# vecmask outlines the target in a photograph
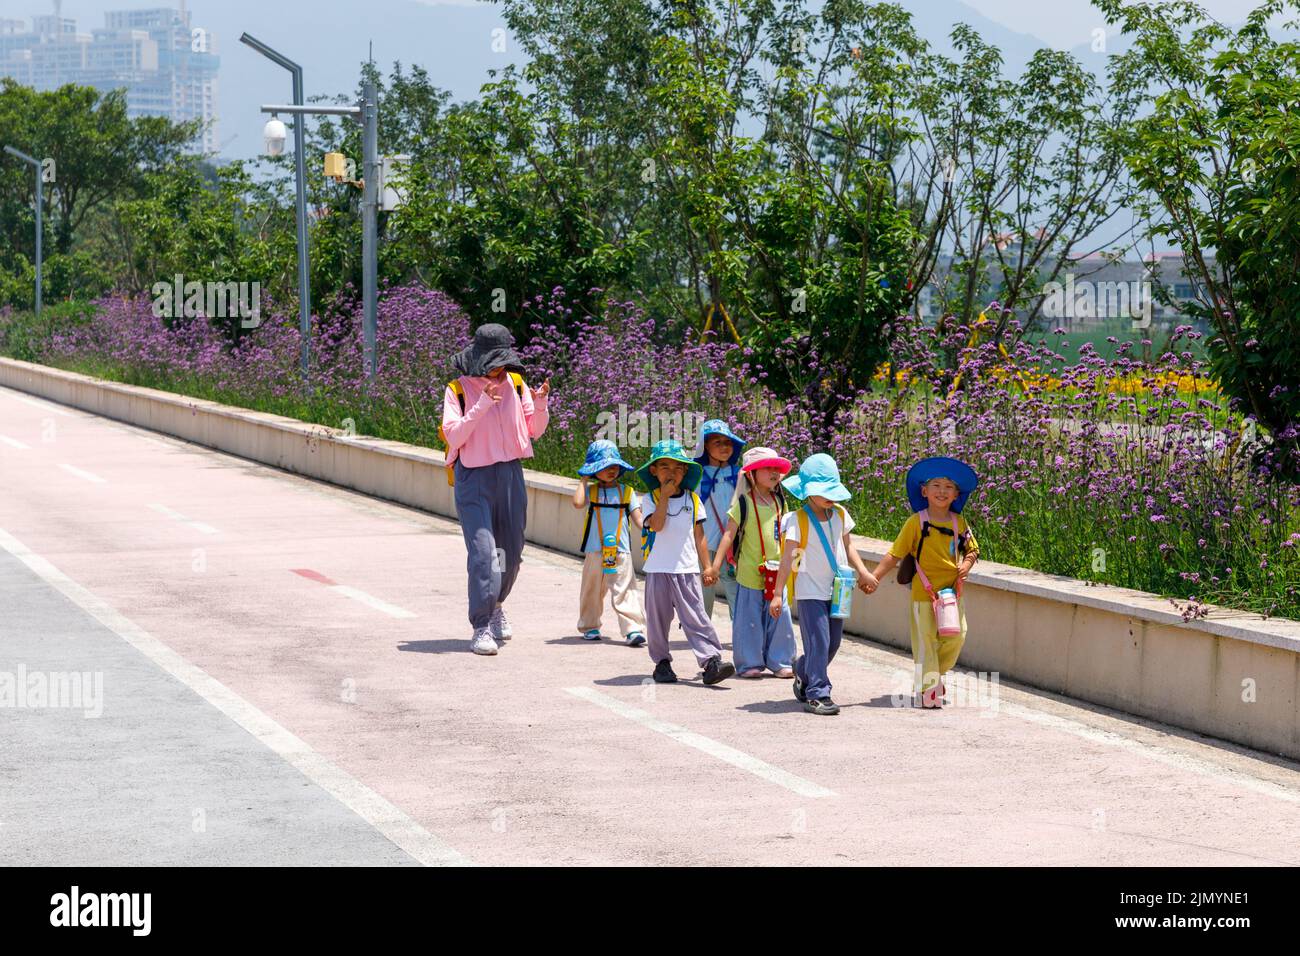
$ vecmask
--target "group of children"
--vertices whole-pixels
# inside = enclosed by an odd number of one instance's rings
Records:
[[[831,455],[814,454],[793,475],[791,462],[768,447],[750,447],[721,420],[705,422],[693,455],[676,440],[659,441],[639,469],[624,461],[615,443],[601,439],[590,444],[572,505],[587,512],[582,539],[584,559],[578,628],[587,640],[598,641],[605,596],[610,596],[625,643],[648,647],[656,683],[675,683],[668,633],[675,616],[702,671],[703,683],[713,685],[733,676],[758,679],[766,673],[792,680],[794,695],[811,714],[836,715],[828,671],[839,647],[854,587],[870,595],[897,565],[901,582],[911,582],[911,634],[917,699],[923,708],[943,706],[943,675],[954,666],[967,633],[960,588],[979,555],[977,543],[960,511],[979,481],[970,466],[950,458],[928,458],[911,467],[906,480],[912,512],[887,555],[870,571],[849,541],[855,522],[841,503],[852,498]],[[732,624],[733,663],[723,660],[721,643],[710,619],[718,590],[725,595]],[[637,597],[631,550],[632,527],[639,530],[645,575],[645,613]],[[797,608],[803,652],[797,656],[791,607]],[[630,472],[642,484],[643,496],[623,480]]]
[[[645,464],[635,470],[608,439],[591,443],[572,504],[588,510],[582,540],[584,559],[578,628],[588,640],[599,640],[603,604],[608,594],[627,645],[648,646],[655,682],[675,683],[668,633],[674,617],[679,621],[708,685],[733,677],[760,678],[767,672],[793,681],[794,694],[812,714],[836,714],[828,668],[838,649],[855,588],[871,594],[896,565],[900,582],[911,584],[910,636],[915,663],[915,692],[923,708],[943,706],[943,675],[955,665],[967,631],[960,590],[980,551],[960,511],[979,481],[970,466],[950,458],[927,458],[910,468],[905,482],[912,513],[884,558],[870,571],[850,543],[853,520],[841,503],[852,498],[829,454],[811,454],[791,476],[791,462],[768,447],[750,447],[721,420],[706,421],[692,455],[676,440],[659,441]],[[522,360],[509,330],[496,323],[476,328],[472,343],[451,359],[459,376],[445,388],[441,432],[447,447],[447,471],[466,546],[470,651],[493,657],[513,634],[503,606],[519,573],[525,537],[527,496],[522,464],[549,423],[549,381],[534,391],[524,380]],[[725,661],[711,617],[718,590],[725,595],[732,623],[733,662]],[[637,595],[631,553],[631,527],[638,528],[646,578],[644,615]],[[796,656],[791,607],[797,608],[803,653]],[[646,492],[643,498],[623,480],[631,471]]]

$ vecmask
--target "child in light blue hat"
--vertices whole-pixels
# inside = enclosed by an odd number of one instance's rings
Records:
[[[727,525],[727,513],[732,505],[739,479],[741,457],[747,443],[732,431],[725,421],[713,418],[702,425],[692,457],[702,467],[699,496],[705,507],[704,534],[711,553],[717,551]],[[716,598],[720,590],[725,595],[730,619],[734,625],[737,599],[736,563],[733,555],[724,555],[717,582],[704,588],[704,611],[711,619]]]
[[[573,507],[587,511],[580,547],[585,557],[582,571],[578,630],[587,641],[601,640],[600,626],[605,598],[609,594],[625,644],[636,647],[645,645],[645,621],[636,587],[631,555],[629,526],[633,525],[640,531],[643,523],[640,498],[632,487],[621,482],[622,475],[634,469],[621,456],[617,445],[612,441],[601,439],[591,443],[587,449],[585,462],[579,471],[581,482],[572,499]],[[588,482],[593,479],[596,483],[594,490]]]
[[[827,671],[842,642],[843,619],[830,616],[833,581],[842,568],[852,567],[857,576],[857,587],[869,594],[876,589],[878,581],[867,569],[849,539],[855,521],[840,503],[853,497],[841,481],[838,466],[829,454],[810,455],[801,465],[798,473],[783,480],[782,486],[804,505],[786,518],[782,561],[769,611],[774,619],[783,612],[782,590],[788,588],[788,598],[796,604],[803,654],[794,660],[794,696],[804,704],[804,709],[818,715],[836,715],[840,709],[830,696],[832,687]]]

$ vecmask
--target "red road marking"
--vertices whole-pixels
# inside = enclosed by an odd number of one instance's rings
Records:
[[[335,586],[337,583],[319,572],[309,569],[289,569],[294,573],[309,579],[326,585]]]

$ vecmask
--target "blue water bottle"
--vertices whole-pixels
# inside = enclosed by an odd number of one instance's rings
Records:
[[[851,568],[838,568],[832,583],[830,617],[840,619],[848,619],[851,614],[853,592],[856,585],[856,572]]]

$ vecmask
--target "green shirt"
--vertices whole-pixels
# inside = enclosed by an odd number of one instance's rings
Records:
[[[746,494],[747,523],[741,543],[741,549],[737,559],[737,584],[755,590],[762,590],[763,584],[759,568],[763,560],[763,548],[768,560],[780,561],[781,547],[778,535],[777,523],[778,509],[776,505],[758,504],[758,521],[754,518],[754,500]],[[740,524],[740,495],[736,494],[727,513],[728,518]],[[760,526],[764,533],[762,537],[758,532]]]

